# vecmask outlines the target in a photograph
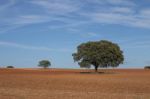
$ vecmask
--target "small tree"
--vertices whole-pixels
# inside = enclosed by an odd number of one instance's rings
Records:
[[[39,67],[48,68],[50,65],[51,67],[51,62],[47,60],[43,60],[39,61],[38,67],[39,65]]]
[[[14,66],[6,66],[6,68],[14,68]]]
[[[150,66],[146,66],[143,68],[147,69],[150,69]]]
[[[96,73],[98,68],[99,67],[116,67],[120,65],[118,64],[122,64],[124,60],[123,51],[121,51],[119,46],[116,44],[109,41],[104,40],[100,40],[102,41],[99,41],[83,43],[77,47],[77,53],[74,53],[72,54],[75,62],[77,61],[81,68],[82,67],[90,67],[92,64],[95,68]]]

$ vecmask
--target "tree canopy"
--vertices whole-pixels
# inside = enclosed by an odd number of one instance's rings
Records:
[[[39,67],[48,68],[50,65],[51,67],[51,62],[48,60],[43,60],[39,61],[38,67],[39,65]]]
[[[117,44],[113,43],[110,41],[104,40],[100,40],[102,41],[92,41],[85,43],[80,44],[77,48],[77,52],[72,54],[73,57],[75,62],[79,62],[77,63],[81,66],[79,67],[90,67],[91,65],[95,67],[95,71],[97,71],[98,67],[117,67],[120,65],[118,64],[123,64],[124,58],[123,52]]]

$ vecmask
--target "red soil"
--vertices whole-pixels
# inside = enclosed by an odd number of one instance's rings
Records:
[[[93,70],[83,70],[51,69],[0,69],[0,99],[150,99],[150,70],[134,69],[124,69],[104,70],[100,70],[100,71],[105,73],[96,73],[95,74]]]

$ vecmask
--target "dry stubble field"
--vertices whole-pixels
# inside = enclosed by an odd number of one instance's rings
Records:
[[[50,69],[46,70],[42,69],[0,69],[0,99],[150,99],[150,70],[130,69],[125,69],[106,70],[101,70],[106,72],[104,73],[97,74],[89,73],[84,73],[88,71],[89,70],[72,70],[54,69]]]

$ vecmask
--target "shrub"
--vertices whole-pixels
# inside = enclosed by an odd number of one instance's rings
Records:
[[[150,69],[150,66],[146,66],[143,68],[147,69]]]
[[[5,68],[14,68],[14,66],[8,66]]]

